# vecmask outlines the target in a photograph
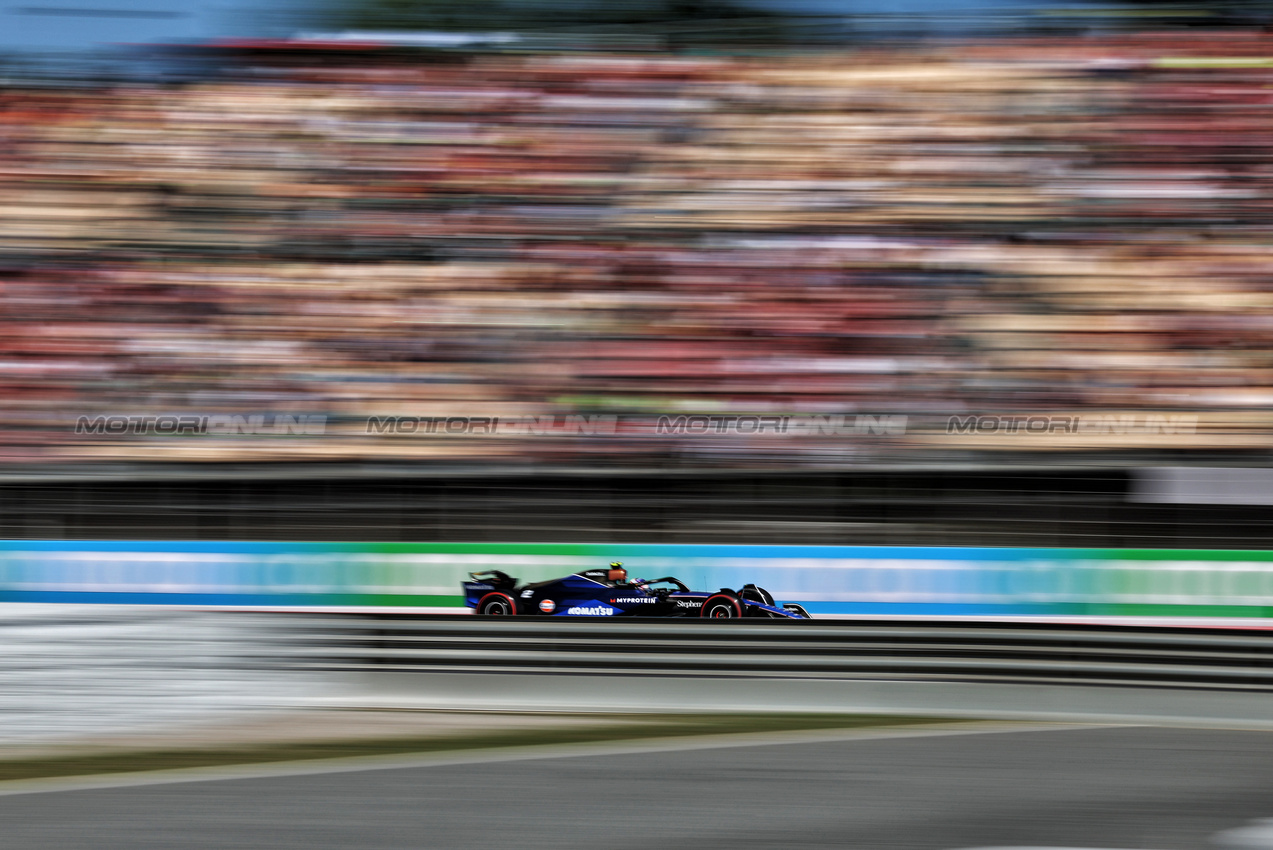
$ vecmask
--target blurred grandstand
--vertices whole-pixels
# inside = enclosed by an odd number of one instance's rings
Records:
[[[1174,505],[1133,504],[1142,466],[1267,466],[1273,442],[1273,88],[1273,37],[1262,31],[1212,30],[1036,37],[769,53],[546,52],[490,42],[461,49],[342,39],[223,43],[185,50],[205,69],[179,83],[11,81],[0,89],[0,435],[4,536],[143,535],[274,537],[787,539],[791,542],[1029,542],[1102,545],[1268,543],[1258,509],[1179,518]],[[156,417],[195,418],[193,428],[154,427]],[[803,417],[798,433],[762,423]],[[111,416],[152,424],[107,430]],[[410,431],[368,424],[415,421]]]

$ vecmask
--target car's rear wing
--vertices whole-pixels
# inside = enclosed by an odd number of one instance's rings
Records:
[[[517,579],[511,577],[499,570],[487,570],[489,571],[469,572],[470,579],[475,583],[490,584],[496,589],[508,589],[516,586]]]
[[[494,591],[509,593],[515,590],[518,580],[499,570],[477,571],[469,574],[470,580],[462,583],[465,596],[465,602],[468,607],[475,607],[482,596]]]

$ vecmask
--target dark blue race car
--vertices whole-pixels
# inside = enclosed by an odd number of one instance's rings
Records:
[[[498,570],[470,573],[471,581],[463,582],[466,604],[479,615],[492,616],[532,615],[566,617],[614,617],[619,616],[733,618],[809,619],[809,614],[799,605],[792,603],[777,604],[767,591],[750,583],[737,590],[723,588],[715,592],[694,592],[676,578],[666,577],[651,580],[629,579],[621,564],[615,563],[608,569],[590,569],[561,578],[520,585],[517,580]]]

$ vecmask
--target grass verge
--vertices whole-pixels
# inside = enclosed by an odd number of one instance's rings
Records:
[[[338,758],[431,753],[465,750],[586,743],[672,737],[910,725],[952,722],[946,719],[866,715],[819,714],[691,714],[683,715],[615,715],[613,724],[408,737],[300,742],[218,748],[176,748],[5,760],[0,760],[0,782],[41,778],[65,777]]]

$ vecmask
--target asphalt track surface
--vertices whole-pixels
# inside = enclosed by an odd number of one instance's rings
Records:
[[[1227,844],[1220,833],[1273,815],[1273,732],[1109,727],[925,737],[908,737],[542,758],[0,796],[0,845],[7,850],[31,848],[278,848],[554,848],[738,850],[744,848],[910,848],[917,850],[986,847],[1147,848],[1182,850],[1221,847],[1273,847],[1256,833],[1255,843]]]

